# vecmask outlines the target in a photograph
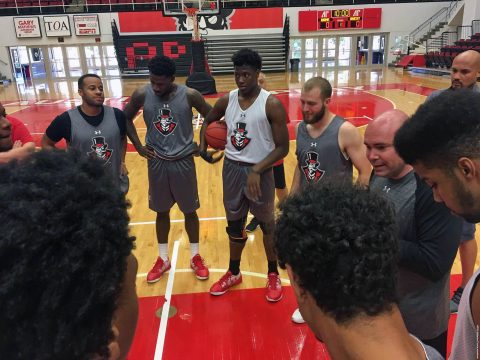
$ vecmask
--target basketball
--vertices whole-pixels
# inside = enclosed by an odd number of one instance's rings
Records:
[[[215,149],[220,150],[224,149],[227,142],[227,127],[225,122],[221,121],[217,121],[209,124],[206,131],[205,136],[206,141],[209,146]]]

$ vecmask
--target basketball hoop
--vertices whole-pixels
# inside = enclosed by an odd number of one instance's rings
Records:
[[[192,40],[195,41],[199,41],[201,40],[200,35],[198,23],[197,12],[198,14],[199,9],[192,7],[193,8],[184,7],[182,11],[186,14],[188,20],[189,18],[192,24]]]

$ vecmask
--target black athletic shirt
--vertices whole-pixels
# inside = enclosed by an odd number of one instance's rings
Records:
[[[63,137],[69,144],[71,137],[71,120],[67,110],[65,112],[57,116],[48,127],[45,132],[48,137],[54,142],[59,142]],[[122,137],[126,136],[126,118],[122,110],[117,108],[113,108],[120,133]],[[102,110],[100,114],[95,116],[89,116],[84,113],[79,106],[77,108],[82,116],[90,125],[95,126],[99,125],[103,119],[104,113],[104,109],[102,106]]]

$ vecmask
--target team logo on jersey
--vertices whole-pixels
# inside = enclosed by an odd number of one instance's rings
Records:
[[[92,151],[88,153],[89,156],[96,157],[102,160],[106,163],[108,163],[112,155],[113,151],[113,149],[109,149],[104,137],[102,136],[98,136],[93,138],[92,139],[92,143],[91,147]]]
[[[246,129],[246,123],[241,122],[237,122],[236,125],[236,129],[234,129],[233,134],[231,137],[231,142],[234,147],[239,151],[243,150],[246,146],[250,143],[251,139],[247,137],[248,132]]]
[[[312,152],[306,152],[307,158],[305,162],[307,164],[301,167],[307,181],[308,182],[317,182],[324,176],[325,170],[320,169],[320,164],[318,161],[318,153],[312,151]]]
[[[173,132],[177,125],[177,123],[173,121],[173,117],[171,114],[171,110],[168,108],[164,107],[159,110],[159,115],[157,115],[156,119],[153,123],[158,131],[163,135],[166,136],[170,135]]]

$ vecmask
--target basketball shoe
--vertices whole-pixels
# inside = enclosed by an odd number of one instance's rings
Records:
[[[154,283],[160,280],[161,276],[172,267],[169,260],[163,261],[162,257],[158,257],[154,265],[147,275],[147,282],[150,283]]]
[[[259,224],[259,220],[258,222],[257,218],[253,217],[249,224],[245,227],[246,232],[251,232],[255,231],[258,228]]]
[[[208,279],[209,275],[209,271],[202,257],[198,254],[196,254],[191,260],[190,265],[195,274],[196,278],[200,280],[204,280]]]
[[[242,276],[240,272],[238,275],[234,275],[229,271],[228,271],[215,283],[214,283],[210,289],[210,293],[217,296],[222,295],[226,292],[232,287],[241,283],[242,281]]]
[[[276,302],[282,299],[283,293],[283,291],[280,278],[278,273],[272,272],[268,274],[268,278],[266,288],[266,299],[270,302]]]
[[[291,319],[292,321],[293,322],[297,324],[301,324],[305,323],[305,321],[302,316],[299,309],[297,308],[292,315]]]

